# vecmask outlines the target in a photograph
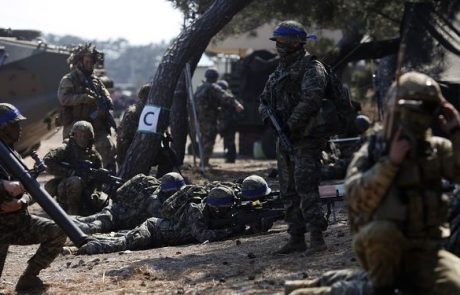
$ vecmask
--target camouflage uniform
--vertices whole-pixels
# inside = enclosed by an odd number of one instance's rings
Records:
[[[340,270],[328,271],[316,279],[312,280],[286,281],[285,286],[285,294],[296,295],[370,295],[374,294],[366,273],[362,270],[354,269],[344,269]]]
[[[38,287],[43,283],[37,276],[41,270],[49,266],[52,261],[58,256],[66,240],[66,236],[58,226],[51,220],[29,214],[27,207],[33,200],[28,194],[23,194],[20,198],[23,204],[22,208],[17,211],[7,212],[3,212],[0,208],[0,229],[1,233],[0,238],[0,276],[3,269],[4,258],[6,257],[8,249],[8,245],[20,245],[41,244],[33,257],[28,260],[28,266],[16,285],[16,290],[26,290],[30,288]],[[3,141],[8,137],[11,139],[11,135],[6,134],[8,129],[3,129],[7,124],[14,123],[25,119],[14,106],[7,104],[0,104],[0,134]],[[7,170],[0,166],[0,197],[1,205],[12,197],[8,195],[5,185],[2,181],[10,181],[14,180]],[[16,156],[20,159],[20,155],[13,150]]]
[[[106,127],[106,118],[102,116],[98,116],[94,119],[90,116],[97,111],[96,101],[90,99],[85,91],[85,80],[91,79],[96,87],[97,91],[105,97],[110,99],[110,94],[100,80],[96,76],[92,75],[88,79],[83,73],[80,69],[74,68],[71,72],[65,75],[61,80],[58,91],[58,96],[61,107],[61,118],[64,129],[62,137],[67,138],[74,123],[80,120],[84,120],[92,123],[95,133],[95,145],[96,149],[102,156],[104,167],[112,171],[116,171],[116,164],[115,159],[116,153],[115,146],[109,132]],[[111,99],[109,104],[112,105]]]
[[[83,160],[89,160],[95,165],[91,167],[96,169],[102,167],[102,159],[98,152],[93,148],[86,150],[79,147],[71,137],[64,146],[51,150],[45,155],[44,160],[49,173],[56,177],[47,183],[46,188],[51,195],[56,196],[58,201],[69,214],[88,214],[87,209],[91,210],[91,206],[90,197],[97,185],[87,177],[79,176],[75,175],[75,170],[78,170]],[[68,163],[75,168],[62,167],[62,162]]]
[[[160,211],[163,200],[161,194],[158,192],[159,182],[155,177],[139,174],[130,179],[118,189],[116,195],[113,199],[113,203],[105,208],[100,212],[86,217],[74,216],[75,222],[82,230],[85,234],[101,233],[121,230],[132,229],[151,217],[161,217]]]
[[[113,252],[127,250],[138,250],[191,243],[222,240],[230,237],[241,231],[241,229],[230,228],[220,229],[211,229],[209,224],[210,218],[207,206],[203,203],[188,203],[182,207],[172,219],[165,219],[152,217],[133,230],[129,231],[126,235],[116,238],[103,238],[87,244],[80,248],[80,253],[87,254],[92,254]]]
[[[303,50],[299,50],[286,61],[281,61],[278,67],[269,77],[261,97],[261,101],[268,103],[277,114],[281,122],[290,132],[290,139],[294,148],[294,153],[290,154],[277,143],[277,157],[281,195],[286,201],[286,221],[288,225],[288,231],[292,238],[300,243],[307,228],[307,224],[311,232],[312,243],[316,240],[322,240],[321,232],[327,228],[327,222],[323,214],[319,199],[318,187],[321,174],[321,152],[325,146],[326,140],[320,137],[309,136],[310,128],[319,111],[327,83],[326,72],[324,67],[319,61],[313,60]],[[259,107],[259,113],[264,121],[268,120],[266,106],[262,102]]]
[[[448,234],[447,221],[447,200],[442,194],[442,177],[455,182],[460,182],[460,134],[458,127],[451,132],[451,141],[430,135],[428,129],[422,131],[416,141],[411,141],[411,148],[408,154],[399,165],[394,164],[386,152],[387,142],[384,138],[382,132],[376,132],[362,148],[358,151],[348,169],[346,183],[346,191],[351,227],[354,234],[353,247],[363,268],[367,271],[374,288],[380,291],[389,291],[395,287],[412,290],[417,294],[456,294],[460,292],[460,260],[451,254],[441,249],[441,239]],[[408,73],[401,76],[398,92],[399,103],[409,99],[423,102],[441,95],[439,87],[435,81],[424,75],[416,73]],[[433,114],[425,111],[424,124],[429,129]],[[437,106],[433,102],[428,101],[428,105]],[[423,122],[418,120],[418,127]]]
[[[204,157],[203,162],[207,165],[212,154],[216,136],[218,131],[217,126],[219,111],[219,107],[224,108],[229,108],[234,107],[239,104],[230,92],[224,90],[215,83],[206,81],[201,85],[199,86],[195,93],[195,98],[196,104],[202,143],[204,151]]]

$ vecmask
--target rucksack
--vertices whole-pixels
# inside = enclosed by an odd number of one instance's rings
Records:
[[[346,133],[354,123],[357,113],[359,103],[355,102],[351,100],[349,91],[345,88],[333,69],[327,65],[322,63],[326,70],[327,78],[327,85],[325,91],[325,97],[322,101],[320,111],[308,128],[308,135],[314,137],[328,137],[334,135],[338,135]],[[305,70],[308,64],[318,59],[313,56],[307,56],[303,59],[305,60]]]
[[[186,205],[192,202],[195,203],[200,203],[205,196],[210,192],[201,186],[189,185],[175,193],[163,202],[161,210],[162,217],[168,219],[172,219],[176,216],[180,215]]]

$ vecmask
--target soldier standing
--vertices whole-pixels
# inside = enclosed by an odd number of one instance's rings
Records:
[[[376,294],[392,294],[397,289],[414,294],[460,294],[460,259],[442,249],[442,239],[448,236],[449,232],[447,220],[447,197],[442,194],[442,178],[459,183],[460,179],[460,116],[453,106],[443,98],[438,83],[426,75],[415,72],[409,72],[399,77],[399,85],[394,84],[390,90],[388,108],[384,122],[384,128],[370,137],[368,142],[357,152],[348,169],[346,183],[346,192],[351,228],[354,234],[353,247],[361,265],[367,272]],[[450,136],[450,140],[432,136],[430,128],[435,117],[439,115],[441,126]]]
[[[206,80],[198,88],[195,93],[195,101],[196,101],[199,124],[204,152],[203,161],[205,166],[209,166],[209,159],[212,155],[216,134],[217,136],[217,120],[219,111],[219,107],[226,108],[232,107],[238,112],[244,111],[244,108],[233,96],[230,92],[224,90],[216,83],[219,76],[219,73],[214,69],[208,69],[205,73]]]
[[[40,246],[35,254],[28,262],[28,266],[18,281],[16,288],[17,292],[42,287],[43,284],[38,275],[41,270],[49,266],[52,261],[56,258],[65,242],[66,236],[56,224],[52,221],[38,216],[30,215],[27,208],[32,199],[26,192],[21,183],[11,178],[10,173],[0,166],[0,198],[1,202],[0,207],[0,248],[3,253],[0,253],[2,260],[6,257],[8,249],[8,245],[21,245],[40,244]],[[0,103],[0,140],[14,151],[13,146],[19,139],[21,132],[20,122],[26,119],[17,108],[10,104],[4,103]],[[3,263],[0,267],[3,270]]]
[[[301,24],[294,21],[283,21],[275,29],[271,40],[276,41],[276,46],[280,59],[279,65],[269,78],[261,95],[261,103],[259,107],[259,112],[265,124],[270,124],[267,108],[271,107],[277,115],[285,133],[292,143],[294,152],[290,153],[277,143],[277,156],[281,196],[286,200],[286,219],[290,241],[275,253],[285,254],[297,251],[303,251],[307,249],[304,238],[305,231],[310,230],[310,246],[306,254],[327,249],[322,233],[327,227],[327,222],[322,211],[318,189],[321,173],[321,151],[325,148],[326,140],[323,136],[313,136],[310,129],[321,107],[321,101],[325,96],[325,91],[327,84],[326,68],[305,51],[304,45],[309,37]]]
[[[102,160],[100,155],[94,148],[94,133],[92,125],[88,122],[84,121],[77,121],[73,126],[70,132],[68,142],[61,147],[51,150],[45,155],[44,159],[48,172],[56,177],[49,181],[45,187],[51,195],[56,196],[58,201],[67,213],[75,215],[91,213],[94,209],[93,198],[97,198],[97,193],[94,193],[97,185],[94,181],[90,179],[86,169],[91,168],[97,169],[102,167]]]
[[[235,109],[225,105],[220,108],[218,120],[218,130],[223,139],[224,144],[225,162],[228,163],[234,163],[236,159],[236,147],[235,140],[236,126]],[[232,94],[229,88],[228,82],[225,80],[220,80],[216,82],[223,90],[227,91],[231,96]]]
[[[113,119],[108,109],[113,109],[113,105],[109,93],[100,79],[93,74],[94,66],[102,61],[102,54],[95,47],[90,44],[84,44],[75,48],[68,60],[72,72],[65,75],[61,80],[58,91],[58,96],[61,107],[61,113],[60,115],[63,126],[63,137],[67,138],[73,125],[77,121],[84,120],[90,122],[93,126],[95,134],[95,147],[102,156],[104,167],[116,173],[116,155],[115,146],[111,138],[111,128],[114,124],[110,125]],[[101,110],[101,105],[106,106],[107,110]]]

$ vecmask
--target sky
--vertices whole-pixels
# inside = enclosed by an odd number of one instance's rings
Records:
[[[64,0],[0,0],[0,28],[23,29],[32,29],[59,35],[72,35],[87,39],[107,40],[108,39],[125,38],[133,45],[143,45],[151,43],[167,42],[177,36],[181,29],[183,17],[180,11],[174,9],[169,1],[161,0]]]

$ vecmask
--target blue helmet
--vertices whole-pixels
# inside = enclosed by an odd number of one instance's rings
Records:
[[[0,103],[0,126],[6,124],[15,122],[22,121],[26,119],[20,112],[16,107],[8,103]]]
[[[219,186],[212,189],[211,190],[208,195],[206,199],[206,204],[209,206],[219,208],[228,208],[233,206],[235,202],[235,196],[233,192],[230,188],[223,186]]]
[[[241,199],[244,200],[257,200],[269,194],[270,194],[271,190],[268,185],[264,178],[261,177],[257,175],[250,175],[243,180],[242,185]]]
[[[282,40],[286,43],[302,43],[302,44],[306,43],[307,39],[316,39],[316,36],[312,35],[308,35],[303,25],[296,21],[292,20],[288,20],[282,22],[276,26],[270,39],[270,40],[274,41],[278,41]]]
[[[208,68],[205,73],[205,77],[207,80],[216,81],[218,80],[219,74],[217,70],[213,68]]]
[[[161,177],[160,182],[161,182],[160,187],[160,191],[164,192],[177,191],[181,189],[186,186],[185,180],[184,179],[179,173],[175,172],[169,172]]]
[[[370,119],[367,116],[363,115],[358,115],[355,119],[355,125],[360,133],[364,133],[370,127],[371,123]]]

